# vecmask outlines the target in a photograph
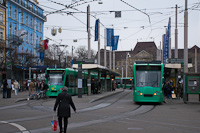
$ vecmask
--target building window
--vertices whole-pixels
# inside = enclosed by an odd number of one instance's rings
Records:
[[[27,34],[26,41],[28,44],[29,36],[29,32],[27,30]]]
[[[38,7],[35,8],[35,13],[38,14]]]
[[[17,34],[17,26],[15,26],[14,33],[16,36]]]
[[[0,28],[0,39],[3,40],[4,40],[4,35],[3,37],[4,31],[4,29]]]
[[[31,16],[31,27],[33,27],[33,20]]]
[[[3,14],[4,16],[3,12],[0,12],[0,24],[3,24]]]
[[[42,24],[40,22],[40,32],[42,32]]]
[[[15,20],[17,20],[17,9],[15,9]]]
[[[32,45],[33,43],[33,34],[31,32],[31,38],[30,36],[31,42]]]
[[[37,34],[36,41],[36,47],[39,48],[39,40],[37,39],[39,39]]]
[[[38,30],[38,20],[37,18],[36,26],[36,30]]]
[[[12,17],[12,6],[10,4],[9,9],[9,17]]]
[[[26,24],[28,27],[28,13],[26,16]]]
[[[25,7],[28,8],[28,2],[29,1],[25,0]]]
[[[9,27],[9,35],[12,35],[12,24],[10,24]]]
[[[33,11],[33,5],[31,3],[30,8],[30,10]]]
[[[19,0],[19,4],[22,5],[23,5],[23,4],[22,0]]]
[[[24,13],[22,12],[21,11],[22,21],[21,23],[23,24],[24,22]]]

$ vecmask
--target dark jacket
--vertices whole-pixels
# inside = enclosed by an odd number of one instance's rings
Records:
[[[60,93],[57,98],[54,106],[54,110],[55,112],[58,106],[57,115],[59,117],[70,117],[71,115],[70,104],[74,111],[76,110],[76,109],[71,97],[71,95],[67,94],[67,91],[64,91]]]
[[[3,83],[3,91],[6,91],[7,90],[7,86],[8,84],[6,79]]]

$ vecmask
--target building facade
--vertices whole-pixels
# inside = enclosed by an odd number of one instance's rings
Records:
[[[2,0],[0,2],[0,84],[2,83],[3,79],[4,76],[5,78],[5,54],[4,54],[6,50],[6,40],[5,42],[6,38],[6,7],[5,2],[6,1]]]
[[[46,23],[46,18],[43,14],[43,9],[39,7],[37,2],[30,0],[7,0],[7,44],[8,50],[7,54],[11,55],[11,57],[16,57],[14,58],[9,58],[10,56],[8,56],[7,62],[12,62],[12,67],[21,68],[27,67],[27,62],[32,62],[31,66],[32,65],[36,66],[40,64],[38,48],[42,47],[43,37],[43,26],[45,21]]]
[[[46,22],[46,18],[47,17],[43,16],[43,9],[36,5],[38,4],[33,1],[25,0],[7,0],[7,17],[8,21],[7,26],[7,33],[9,39],[7,40],[10,40],[15,37],[13,36],[17,36],[21,39],[23,39],[23,41],[22,45],[18,44],[19,45],[21,45],[18,48],[19,51],[27,52],[36,56],[37,56],[38,53],[37,52],[36,53],[34,48],[37,47],[39,46],[37,45],[42,45],[43,35],[43,27],[45,20]],[[13,44],[9,43],[8,42],[8,46]]]

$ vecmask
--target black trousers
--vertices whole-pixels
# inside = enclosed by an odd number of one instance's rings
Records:
[[[64,133],[67,133],[68,119],[68,117],[58,117],[59,125],[60,129],[60,133],[62,133],[62,118],[64,118]]]

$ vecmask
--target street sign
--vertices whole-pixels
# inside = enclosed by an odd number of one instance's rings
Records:
[[[82,64],[95,64],[95,60],[93,59],[74,59],[74,64],[79,64],[79,62],[82,62]]]
[[[169,60],[168,58],[166,62],[169,63],[184,63],[184,59],[174,58],[175,59],[169,58]]]
[[[121,11],[115,11],[115,18],[121,18]]]
[[[168,58],[166,61],[166,63],[180,63],[178,64],[184,63],[184,59],[176,58]],[[188,63],[192,63],[192,58],[188,58]]]

